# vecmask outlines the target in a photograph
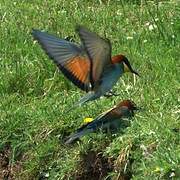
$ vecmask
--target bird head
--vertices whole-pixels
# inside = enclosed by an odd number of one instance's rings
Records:
[[[124,72],[130,72],[134,74],[139,76],[139,74],[134,70],[133,69],[131,66],[129,61],[124,55],[120,54],[120,55],[113,56],[112,58],[112,62],[115,63],[119,63],[123,65]]]
[[[134,114],[134,110],[138,110],[137,106],[136,105],[133,101],[129,100],[124,100],[120,102],[116,107],[116,109],[117,109],[121,112],[123,116],[127,117],[135,115]]]

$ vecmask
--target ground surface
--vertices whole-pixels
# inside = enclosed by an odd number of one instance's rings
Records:
[[[38,0],[26,1],[20,1],[0,0],[0,76],[0,179],[102,179],[106,177],[110,179],[176,179],[180,176],[179,167],[180,156],[179,137],[179,108],[180,80],[179,72],[180,62],[180,5],[178,1],[163,1],[158,3],[153,1],[133,1],[116,1],[83,1],[52,0],[47,2]],[[58,70],[45,54],[37,43],[33,41],[31,34],[31,28],[41,29],[56,34],[60,37],[72,36],[76,41],[80,41],[74,31],[75,24],[81,24],[88,27],[99,34],[107,37],[111,40],[113,49],[112,54],[124,53],[129,59],[133,66],[140,74],[142,78],[136,78],[129,74],[125,74],[114,89],[122,95],[111,98],[103,98],[94,103],[90,103],[67,114],[64,112],[84,94],[57,72]],[[85,117],[94,117],[118,103],[121,99],[131,99],[139,106],[143,107],[143,111],[136,113],[129,126],[113,136],[101,133],[93,134],[83,138],[81,143],[77,143],[70,147],[64,146],[63,139],[81,125]]]

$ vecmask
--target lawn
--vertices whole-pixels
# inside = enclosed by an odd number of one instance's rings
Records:
[[[0,77],[0,179],[82,179],[173,179],[179,179],[180,175],[180,109],[180,28],[180,4],[178,0],[164,1],[147,1],[143,0],[129,1],[103,1],[99,0],[89,1],[52,0],[48,1],[34,0],[28,1],[24,0],[18,1],[0,0]],[[95,102],[91,102],[68,113],[66,112],[84,93],[67,80],[58,70],[31,35],[32,28],[43,30],[63,38],[71,35],[76,42],[80,41],[74,30],[76,24],[81,24],[96,32],[100,35],[111,40],[113,54],[123,53],[127,56],[133,66],[142,77],[137,78],[127,73],[120,79],[114,89],[121,94],[117,97],[107,98],[103,97]],[[123,99],[130,99],[143,109],[136,113],[134,118],[132,118],[128,127],[113,135],[102,133],[98,133],[85,136],[81,142],[68,146],[64,145],[63,140],[83,123],[83,119],[87,117],[95,118],[99,114],[113,106]]]

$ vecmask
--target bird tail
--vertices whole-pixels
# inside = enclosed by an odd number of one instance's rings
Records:
[[[66,138],[65,143],[66,145],[71,144],[78,140],[83,136],[89,133],[91,131],[87,130],[83,130],[79,132],[77,132],[75,133]]]
[[[99,96],[96,96],[98,95],[93,92],[90,92],[84,96],[70,108],[65,112],[69,112],[75,108],[79,106],[81,106],[87,102],[93,100],[97,99]]]
[[[95,100],[95,99],[99,97],[93,92],[89,92],[89,93],[82,97],[75,105],[78,105],[76,106],[80,105],[80,106],[89,101]]]

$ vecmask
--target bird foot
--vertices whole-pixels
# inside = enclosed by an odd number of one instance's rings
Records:
[[[108,92],[108,93],[104,95],[104,96],[108,98],[114,96],[119,96],[121,94],[116,94],[115,92],[111,91]]]

